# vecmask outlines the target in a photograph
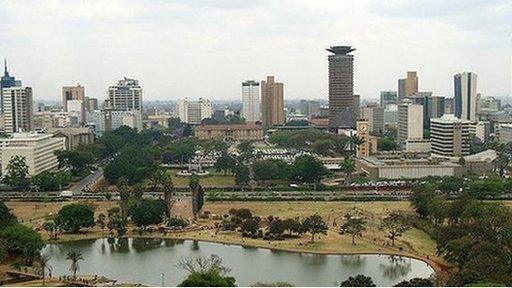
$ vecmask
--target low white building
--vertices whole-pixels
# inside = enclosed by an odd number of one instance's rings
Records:
[[[0,138],[0,143],[1,167],[2,175],[6,174],[7,166],[12,157],[18,155],[24,157],[28,168],[28,172],[31,177],[47,170],[53,170],[58,168],[58,160],[55,154],[56,151],[65,149],[65,139],[60,137],[54,137],[50,134],[22,133],[13,133],[11,138]]]

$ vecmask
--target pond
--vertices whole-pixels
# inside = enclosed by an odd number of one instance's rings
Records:
[[[48,244],[42,252],[51,256],[52,275],[70,275],[69,269],[70,261],[65,259],[68,251],[78,251],[82,253],[84,260],[80,262],[80,275],[100,275],[126,283],[139,283],[151,286],[176,286],[187,276],[187,272],[176,267],[176,263],[184,257],[201,255],[206,256],[214,254],[221,257],[225,266],[231,268],[229,275],[235,277],[237,286],[249,286],[257,282],[270,282],[283,281],[298,286],[339,286],[340,282],[351,276],[362,274],[372,277],[377,286],[392,286],[400,281],[416,277],[428,277],[435,272],[424,262],[406,257],[368,254],[356,255],[324,255],[278,251],[260,248],[249,248],[240,246],[196,241],[148,238],[123,238],[119,239],[109,238],[76,241],[54,244]]]

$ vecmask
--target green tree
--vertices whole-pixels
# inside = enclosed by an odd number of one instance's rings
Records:
[[[19,187],[24,188],[28,187],[29,183],[28,176],[29,175],[28,170],[29,169],[24,156],[19,155],[15,155],[11,157],[6,167],[6,173],[4,177],[4,182],[8,185],[12,187]]]
[[[366,231],[367,225],[367,224],[365,220],[361,217],[356,217],[349,214],[348,214],[345,221],[340,227],[340,233],[344,234],[348,234],[351,235],[352,239],[352,243],[354,246],[355,242],[355,237],[357,236],[362,237],[362,232]]]
[[[120,209],[120,215],[125,223],[128,215],[128,203],[130,196],[130,190],[128,182],[125,177],[122,177],[118,179],[116,183],[116,187],[119,193],[120,197],[120,203],[119,201]]]
[[[232,277],[226,276],[230,271],[230,269],[224,266],[221,258],[215,255],[211,255],[210,257],[204,257],[200,256],[195,258],[187,257],[189,258],[183,258],[178,262],[177,267],[185,270],[190,273],[186,279],[177,286],[182,287],[235,287],[235,279]]]
[[[40,191],[56,191],[60,190],[68,185],[72,180],[72,176],[70,172],[66,171],[59,171],[55,172],[45,171],[34,176],[31,180],[32,184],[38,187]]]
[[[398,145],[396,141],[396,139],[389,137],[379,137],[378,140],[377,147],[378,145],[378,151],[394,151],[399,149]]]
[[[311,148],[312,151],[320,155],[327,156],[334,154],[334,153],[336,146],[336,142],[332,139],[319,139],[312,143]]]
[[[254,145],[252,141],[243,141],[238,144],[237,148],[240,153],[241,157],[246,161],[250,159],[254,150]]]
[[[237,163],[235,166],[234,170],[235,178],[235,183],[238,185],[247,185],[251,179],[250,178],[250,171],[249,167],[241,163]]]
[[[116,183],[120,178],[125,178],[129,185],[133,185],[140,182],[150,175],[154,169],[154,160],[157,156],[157,152],[153,149],[148,147],[140,148],[132,148],[124,150],[111,161],[104,169],[104,177],[111,183]]]
[[[259,222],[257,221],[253,218],[249,218],[242,221],[242,222],[240,225],[240,227],[242,231],[242,233],[246,233],[250,234],[255,235],[260,227],[259,226]]]
[[[392,242],[392,246],[394,246],[396,238],[401,237],[404,232],[411,228],[404,220],[403,215],[397,212],[393,212],[383,219],[381,224],[380,229],[386,232],[388,237]]]
[[[285,231],[286,228],[282,220],[280,219],[274,219],[269,223],[268,228],[269,233],[273,235],[278,237],[282,235]]]
[[[293,180],[308,183],[318,183],[322,177],[329,173],[327,169],[326,169],[322,162],[313,156],[309,155],[304,155],[296,158],[291,166],[290,171],[290,178]]]
[[[80,229],[88,227],[92,227],[95,225],[94,216],[94,209],[90,205],[75,203],[63,206],[56,216],[55,221],[58,227],[62,229],[67,232],[76,233],[80,231]]]
[[[327,233],[328,227],[326,223],[319,214],[314,214],[305,219],[302,224],[301,231],[303,232],[310,233],[311,235],[311,241],[313,244],[315,236],[315,235],[320,233],[326,235]]]
[[[39,254],[41,250],[44,246],[44,243],[39,233],[36,232],[32,229],[21,224],[15,224],[6,227],[0,231],[0,239],[3,243],[7,253],[11,255],[15,255],[22,256],[26,264],[30,266]]]
[[[345,173],[345,182],[348,186],[351,182],[352,178],[352,172],[353,174],[356,170],[356,166],[355,159],[351,157],[345,157],[341,163],[340,162],[340,167],[341,171]]]
[[[87,171],[89,165],[93,163],[94,158],[93,154],[87,150],[83,151],[77,150],[59,150],[55,152],[55,154],[59,162],[59,168],[68,167],[73,175],[80,175]]]
[[[121,212],[119,207],[113,207],[108,210],[108,217],[107,228],[111,231],[116,230],[116,231],[119,237],[125,234],[126,230],[126,220],[122,217]]]
[[[226,153],[223,153],[217,160],[214,165],[214,169],[215,168],[217,172],[219,172],[223,171],[225,176],[229,172],[234,170],[236,162],[234,158],[230,156]]]
[[[148,225],[158,224],[162,222],[166,213],[166,205],[160,200],[143,200],[143,201],[134,205],[129,209],[129,213],[131,218],[135,225],[143,228],[144,231]]]
[[[428,278],[420,278],[416,277],[409,280],[404,280],[393,286],[396,287],[433,287],[435,283],[434,282],[432,279]]]
[[[200,210],[202,209],[204,202],[204,191],[199,181],[199,178],[195,177],[192,177],[189,182],[189,187],[191,191],[192,197],[192,211],[194,216],[194,220],[197,219],[197,215]]]
[[[52,239],[56,240],[58,237],[59,228],[57,224],[53,221],[47,221],[43,223],[43,228],[48,234],[50,239]]]
[[[350,276],[348,279],[341,282],[340,287],[374,287],[376,286],[371,277],[366,276],[361,274],[358,275],[354,277]]]
[[[364,143],[364,140],[357,135],[352,135],[351,137],[350,135],[349,142],[352,154],[353,155],[355,156],[357,149],[358,146]]]
[[[287,163],[281,160],[269,159],[267,160],[259,160],[255,161],[252,165],[252,169],[254,174],[254,177],[258,180],[282,180],[287,178],[289,168]]]
[[[69,251],[66,256],[66,260],[70,260],[71,262],[69,270],[70,271],[73,273],[73,278],[76,279],[77,273],[78,272],[80,268],[79,266],[79,262],[84,260],[83,256],[82,256],[81,252],[77,251]]]
[[[16,224],[17,223],[17,219],[15,215],[11,213],[10,209],[6,206],[4,202],[0,202],[0,230],[4,228],[5,227]]]

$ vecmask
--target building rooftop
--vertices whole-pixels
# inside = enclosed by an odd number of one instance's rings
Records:
[[[332,46],[330,47],[325,50],[335,54],[336,55],[345,55],[351,52],[356,50],[357,49],[350,47],[352,46]]]
[[[445,114],[439,118],[435,118],[431,119],[431,122],[446,123],[473,123],[470,121],[465,119],[461,119],[457,118],[454,114]]]
[[[251,123],[247,124],[229,124],[209,125],[201,125],[196,128],[196,130],[235,130],[254,129],[262,129],[262,127],[263,126]]]

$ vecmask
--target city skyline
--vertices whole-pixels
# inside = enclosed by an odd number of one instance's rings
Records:
[[[458,5],[435,1],[421,4],[422,10],[416,9],[420,2],[389,2],[359,1],[355,4],[337,1],[324,1],[320,4],[310,1],[297,1],[292,5],[286,1],[178,1],[166,3],[150,1],[125,2],[113,1],[107,2],[25,2],[19,1],[5,2],[0,11],[3,16],[0,55],[8,59],[10,73],[34,88],[34,99],[55,100],[60,97],[61,87],[78,83],[86,87],[87,96],[104,99],[109,85],[124,76],[139,79],[147,100],[176,100],[183,97],[227,100],[240,99],[240,82],[249,79],[263,80],[268,75],[276,75],[285,85],[286,99],[328,99],[327,53],[324,49],[333,45],[348,45],[356,47],[354,69],[354,92],[363,99],[378,98],[380,91],[397,90],[397,79],[402,78],[406,71],[418,71],[420,91],[433,91],[435,95],[453,97],[452,76],[465,70],[479,74],[479,92],[486,96],[510,96],[510,33],[511,23],[506,18],[512,11],[512,4],[502,1],[472,1],[471,5]],[[13,11],[25,11],[21,15]]]

